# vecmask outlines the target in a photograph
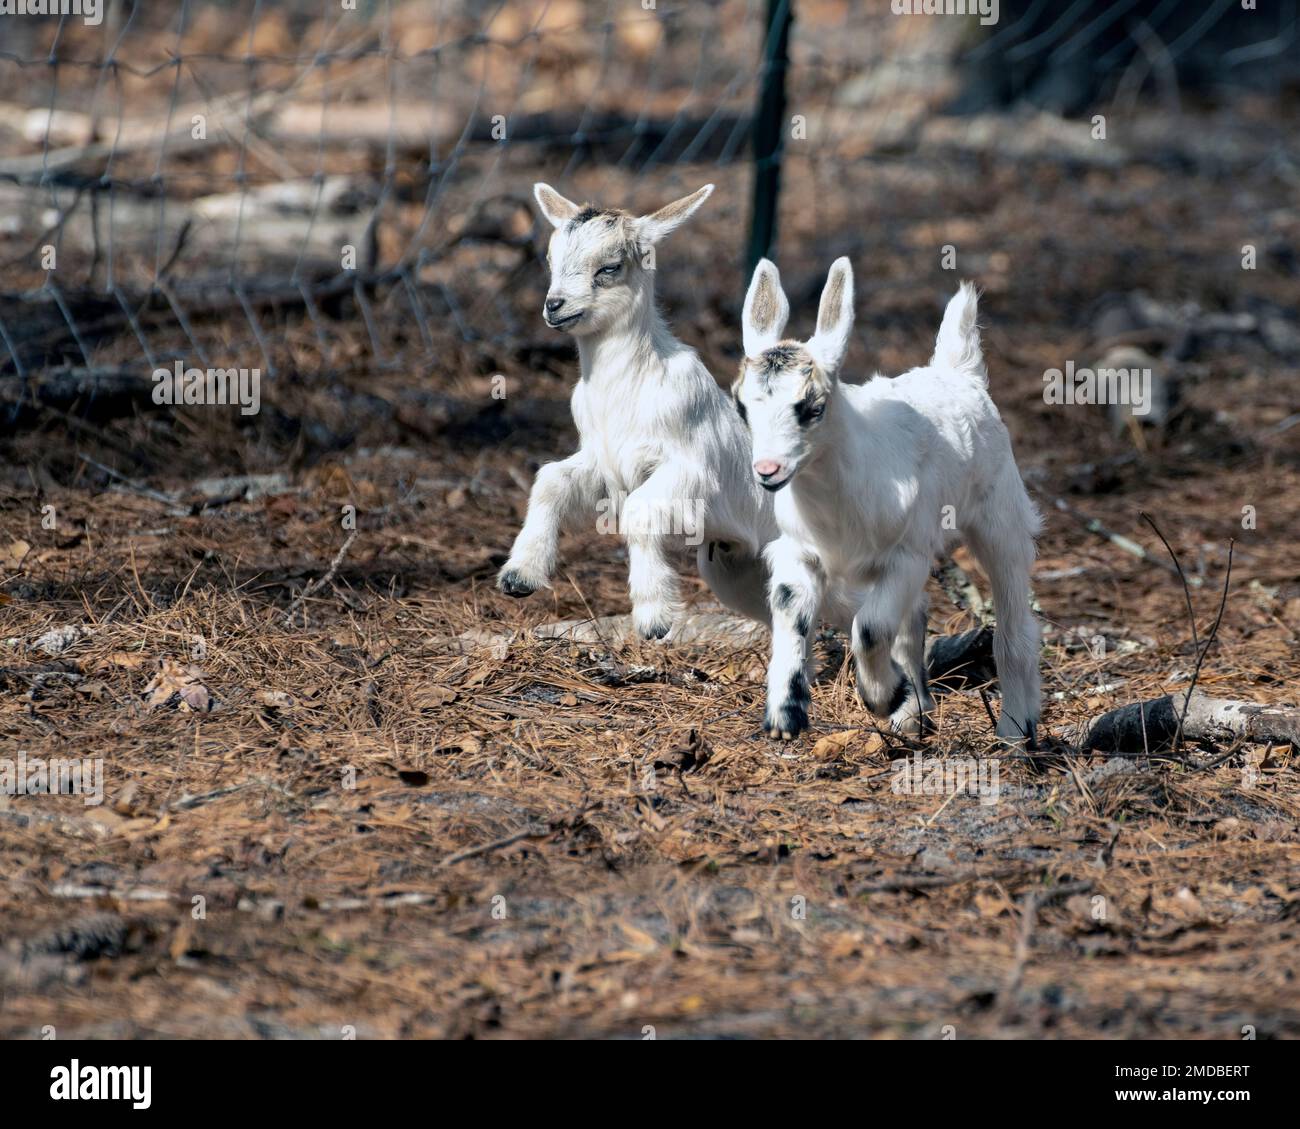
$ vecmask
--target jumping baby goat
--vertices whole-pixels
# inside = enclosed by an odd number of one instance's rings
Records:
[[[720,601],[753,619],[768,620],[761,546],[776,536],[771,503],[751,476],[748,435],[725,396],[694,351],[674,339],[655,306],[653,246],[687,219],[713,191],[710,184],[646,217],[580,206],[540,182],[533,190],[542,212],[554,227],[547,254],[552,276],[542,315],[548,325],[576,336],[581,374],[570,403],[581,441],[576,454],[540,468],[531,491],[526,519],[497,581],[501,591],[519,598],[549,584],[555,568],[560,528],[596,519],[598,505],[614,506],[628,546],[630,591],[635,627],[647,638],[663,638],[678,615],[678,579],[668,556],[671,545],[682,541],[687,506],[702,527],[688,532],[701,537],[696,557],[702,575]]]
[[[964,539],[991,581],[997,615],[993,647],[1003,699],[997,733],[1004,741],[1032,746],[1039,714],[1038,627],[1029,609],[1029,578],[1040,521],[1018,473],[1005,427],[990,397],[976,320],[977,292],[965,282],[947,306],[930,363],[892,380],[877,376],[861,387],[838,382],[853,320],[853,281],[849,261],[834,262],[821,297],[815,335],[804,344],[781,340],[789,309],[775,266],[764,259],[756,269],[745,301],[743,321],[745,359],[733,391],[739,413],[751,428],[756,479],[776,495],[775,514],[782,536],[767,547],[773,636],[765,727],[770,736],[790,739],[809,725],[808,637],[820,615],[850,633],[860,696],[867,707],[901,733],[921,735],[932,707],[925,669],[926,583],[933,558]]]

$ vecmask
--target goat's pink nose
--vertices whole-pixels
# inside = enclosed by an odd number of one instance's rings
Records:
[[[778,472],[781,468],[781,464],[776,461],[768,459],[754,461],[753,467],[756,473],[762,477],[770,477]]]

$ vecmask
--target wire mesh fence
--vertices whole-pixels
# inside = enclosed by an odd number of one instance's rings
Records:
[[[935,269],[952,233],[918,236],[916,223],[994,206],[979,163],[991,153],[1085,168],[1123,159],[1123,145],[1146,144],[1133,125],[1116,146],[1102,147],[1087,116],[941,117],[938,111],[964,99],[975,112],[1046,85],[1058,108],[1148,117],[1165,146],[1181,83],[1201,48],[1228,35],[1227,71],[1245,72],[1294,49],[1294,2],[1244,23],[1220,0],[1193,16],[1160,2],[1138,20],[1128,0],[1101,6],[1004,2],[1000,15],[922,19],[922,5],[816,0],[621,0],[217,2],[179,0],[172,6],[86,0],[53,14],[4,14],[0,67],[0,252],[6,271],[0,302],[0,372],[24,391],[33,371],[132,379],[173,363],[257,363],[270,375],[453,363],[516,345],[546,349],[537,314],[544,274],[530,188],[536,178],[609,206],[652,207],[709,179],[719,184],[709,238],[682,239],[661,289],[677,314],[723,322],[733,318],[747,243],[810,272],[830,254],[913,247],[921,270]],[[776,201],[775,169],[784,176],[778,224],[751,214],[757,170],[759,208]],[[995,277],[1005,256],[975,247],[966,269]],[[1106,76],[1103,104],[1089,80],[1069,86],[1075,66]],[[1271,149],[1263,135],[1237,162],[1253,168]],[[761,97],[764,78],[779,64],[785,89]],[[790,66],[769,57],[788,34]]]
[[[150,365],[252,346],[270,373],[306,359],[294,346],[326,356],[357,341],[381,365],[430,351],[447,331],[466,341],[520,334],[519,275],[535,259],[527,164],[563,183],[582,162],[600,164],[608,182],[655,171],[666,186],[691,165],[733,166],[743,159],[754,76],[756,17],[750,7],[688,5],[657,11],[615,3],[601,19],[577,4],[485,5],[194,4],[187,1],[166,19],[137,7],[110,6],[100,27],[67,20],[19,23],[2,56],[13,127],[30,149],[3,162],[9,277],[26,291],[0,315],[5,357],[16,374],[52,362],[98,369],[139,359]],[[302,342],[275,339],[274,325],[291,309],[311,335]]]

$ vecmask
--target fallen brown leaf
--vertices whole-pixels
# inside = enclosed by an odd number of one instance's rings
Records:
[[[172,657],[164,655],[159,660],[159,670],[143,692],[147,709],[151,710],[164,706],[171,706],[191,712],[208,712],[212,707],[212,696],[203,682],[205,675],[197,665],[183,664]]]

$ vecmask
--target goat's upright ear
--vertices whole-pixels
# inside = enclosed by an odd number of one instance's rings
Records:
[[[852,269],[848,257],[841,257],[832,264],[820,301],[815,335],[807,343],[807,348],[817,364],[828,375],[836,375],[845,357],[854,318],[854,293]]]
[[[714,184],[707,184],[698,190],[669,204],[649,215],[640,217],[634,221],[634,227],[638,241],[646,245],[653,245],[665,237],[689,218],[713,192]]]
[[[742,322],[744,353],[750,357],[756,357],[779,342],[789,316],[789,302],[781,286],[778,270],[772,262],[764,258],[756,266],[744,303]]]
[[[538,182],[534,186],[534,194],[540,209],[547,220],[555,227],[559,227],[580,213],[581,208],[577,204],[564,197],[546,183]]]

